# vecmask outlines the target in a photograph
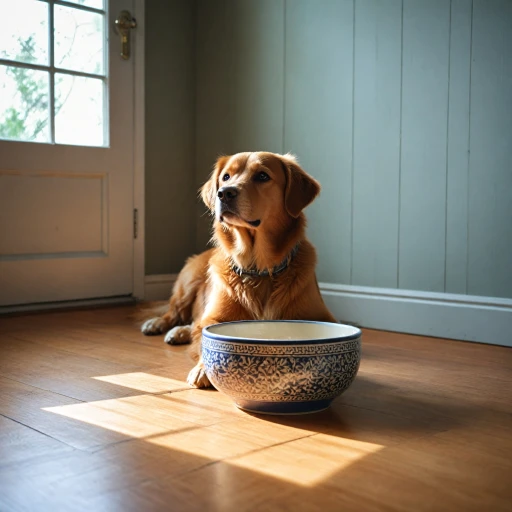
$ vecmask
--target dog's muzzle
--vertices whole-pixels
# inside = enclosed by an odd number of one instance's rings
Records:
[[[238,188],[231,186],[226,187],[222,187],[218,190],[217,194],[216,209],[217,219],[223,222],[223,214],[230,213],[234,215],[239,216],[237,205]],[[241,219],[252,227],[258,227],[261,222],[260,220],[248,221],[250,220]]]

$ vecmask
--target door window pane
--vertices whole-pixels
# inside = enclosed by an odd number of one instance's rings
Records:
[[[103,146],[108,144],[108,89],[107,42],[105,0],[62,0],[58,2],[39,0],[0,0],[0,9],[3,14],[0,36],[0,139],[55,143],[90,146]],[[54,28],[50,32],[50,20]]]
[[[48,65],[48,3],[32,0],[0,0],[0,10],[2,14],[0,34],[0,58],[27,63]]]
[[[55,59],[55,67],[90,73],[99,74],[104,73],[103,31],[104,15],[63,6],[55,5],[54,17]]]
[[[0,139],[4,139],[41,142],[50,142],[49,117],[49,72],[34,70],[21,67],[13,67],[0,65]]]
[[[56,73],[55,78],[55,143],[90,146],[104,146],[104,127],[103,123],[104,101],[104,85],[103,80]]]

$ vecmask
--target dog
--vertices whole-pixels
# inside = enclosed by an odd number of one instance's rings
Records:
[[[206,326],[222,322],[246,320],[308,320],[337,322],[322,300],[315,273],[316,251],[305,235],[306,220],[303,211],[320,193],[320,184],[302,169],[292,154],[283,155],[267,152],[245,152],[218,158],[210,177],[200,190],[201,197],[213,216],[213,248],[189,258],[178,276],[166,312],[143,323],[141,330],[146,335],[165,334],[165,341],[170,344],[191,343],[191,354],[197,365],[189,373],[187,381],[192,387],[203,388],[211,385],[205,373],[201,355],[202,329]]]

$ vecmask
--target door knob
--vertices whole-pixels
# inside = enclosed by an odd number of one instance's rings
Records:
[[[128,60],[130,57],[130,31],[137,27],[136,19],[132,16],[130,12],[126,10],[122,10],[114,23],[116,32],[120,35],[121,41],[121,51],[120,55],[123,60]]]

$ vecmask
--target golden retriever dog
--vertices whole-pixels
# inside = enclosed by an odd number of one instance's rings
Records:
[[[165,333],[165,342],[172,344],[192,343],[191,353],[197,364],[188,375],[188,383],[195,387],[209,387],[210,383],[205,373],[201,355],[202,329],[206,326],[222,322],[245,320],[271,320],[286,319],[337,322],[322,300],[315,273],[316,259],[315,249],[305,236],[305,218],[303,209],[313,201],[320,191],[320,184],[302,169],[291,154],[283,155],[266,152],[246,152],[219,158],[209,179],[201,189],[201,198],[214,216],[213,239],[215,247],[188,259],[177,279],[166,311],[163,315],[146,321],[142,326],[142,333],[149,335]]]

